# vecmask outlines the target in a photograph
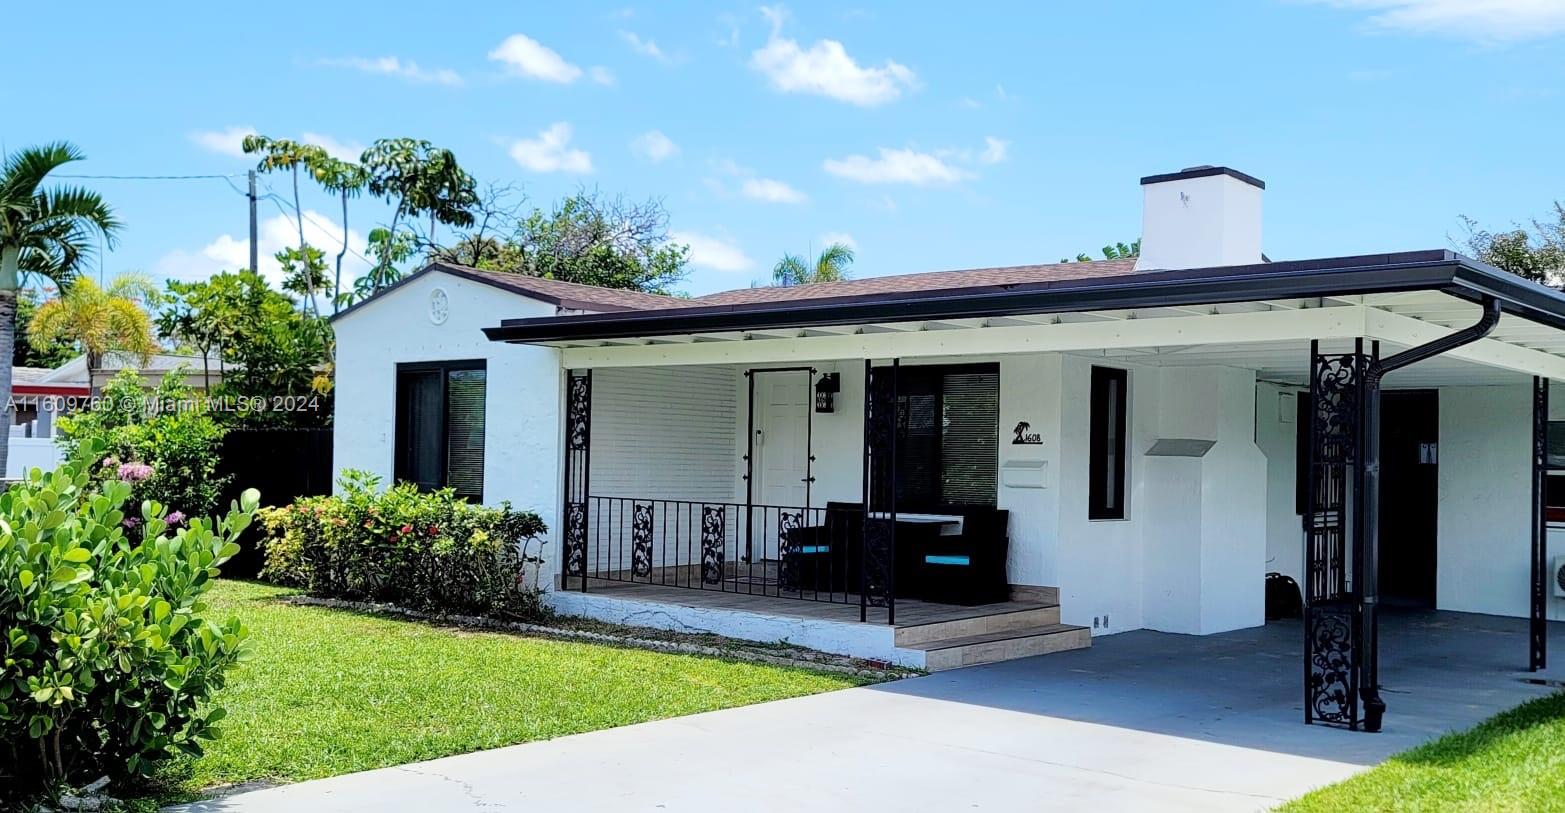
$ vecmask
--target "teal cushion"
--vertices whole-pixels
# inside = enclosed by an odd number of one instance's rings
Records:
[[[947,565],[970,566],[970,557],[965,555],[926,555],[923,560],[928,564]]]
[[[826,545],[806,545],[800,547],[797,551],[801,554],[822,554],[830,552],[830,547]]]

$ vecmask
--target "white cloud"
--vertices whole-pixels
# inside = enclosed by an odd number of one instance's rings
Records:
[[[693,232],[674,231],[669,234],[670,242],[687,245],[689,249],[688,261],[692,265],[722,272],[744,272],[754,267],[754,262],[741,248],[730,241]]]
[[[602,85],[610,86],[616,84],[616,78],[612,71],[606,67],[602,66],[594,66],[589,69],[588,73],[593,82]]]
[[[247,238],[221,234],[199,249],[175,249],[154,262],[153,273],[159,277],[192,281],[205,279],[219,272],[246,269],[249,263],[249,242]],[[261,221],[258,228],[259,234],[258,271],[277,289],[282,283],[282,270],[274,255],[281,250],[298,245],[298,226],[293,216],[280,213]],[[335,256],[344,243],[341,225],[318,211],[306,209],[304,213],[304,234],[308,244],[325,252],[329,275],[335,271]],[[369,264],[361,257],[367,254],[366,240],[358,230],[350,229],[348,235],[349,253],[344,257],[343,276],[344,287],[368,270]]]
[[[677,144],[659,130],[651,130],[633,139],[630,146],[633,152],[655,163],[668,159],[678,154],[680,150]]]
[[[1378,29],[1447,36],[1490,44],[1542,38],[1565,33],[1565,4],[1557,0],[1304,0],[1308,2],[1368,12],[1368,23]]]
[[[861,155],[852,155],[839,159],[827,159],[822,166],[828,173],[861,183],[880,184],[896,183],[918,185],[928,185],[958,182],[972,177],[972,173],[948,163],[935,155],[908,149],[891,149],[882,147],[878,151],[878,158]]]
[[[635,52],[665,64],[671,63],[672,59],[668,54],[664,52],[656,42],[650,38],[644,39],[634,32],[625,30],[620,30],[617,35]]]
[[[752,54],[750,65],[767,77],[774,88],[782,92],[814,94],[862,106],[874,106],[897,99],[903,92],[917,87],[917,79],[912,69],[888,59],[881,66],[862,66],[851,57],[840,42],[824,38],[805,49],[795,40],[780,36],[787,12],[779,7],[762,7],[761,11],[773,25],[767,44]]]
[[[242,148],[242,142],[245,137],[257,134],[255,128],[248,126],[232,126],[222,130],[210,131],[198,131],[190,134],[191,140],[203,149],[233,157],[247,157]]]
[[[824,246],[829,246],[835,243],[843,245],[856,251],[858,249],[858,245],[852,235],[844,232],[829,232],[819,236],[820,243]]]
[[[748,199],[771,203],[795,204],[804,203],[808,198],[804,193],[779,180],[766,178],[749,178],[742,181],[741,194]]]
[[[590,155],[586,151],[569,146],[573,133],[571,125],[565,122],[556,122],[538,134],[537,138],[516,140],[510,145],[509,154],[523,168],[536,172],[562,172],[583,174],[593,172],[593,167]]]
[[[583,75],[582,69],[564,59],[561,55],[526,35],[518,33],[508,37],[488,54],[488,58],[505,64],[511,72],[525,77],[562,84],[573,83]]]
[[[1007,160],[1010,142],[993,136],[985,136],[985,147],[979,155],[978,160],[985,164],[995,164]]]
[[[316,64],[326,67],[346,68],[365,73],[393,76],[416,84],[438,84],[448,86],[457,86],[462,84],[462,78],[456,71],[449,69],[426,69],[411,61],[404,61],[392,55],[374,58],[356,57],[334,57],[317,60]]]
[[[304,142],[318,146],[325,150],[327,154],[342,161],[357,162],[366,148],[363,144],[351,141],[340,141],[328,135],[311,132],[304,132],[301,137]]]

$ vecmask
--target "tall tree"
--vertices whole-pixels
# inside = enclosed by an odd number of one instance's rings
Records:
[[[259,154],[261,158],[257,165],[257,170],[263,173],[286,171],[291,173],[294,209],[299,241],[299,250],[304,250],[308,245],[304,232],[299,183],[300,168],[308,170],[331,159],[322,147],[286,139],[276,139],[261,135],[247,135],[240,144],[246,154]],[[306,310],[316,307],[313,289],[300,305]]]
[[[842,243],[832,243],[821,252],[811,266],[802,255],[785,254],[773,268],[773,283],[785,287],[803,284],[848,280],[848,268],[856,258],[852,248]]]
[[[1461,219],[1466,230],[1465,248],[1474,258],[1527,279],[1556,287],[1565,286],[1565,208],[1558,202],[1554,203],[1553,221],[1534,220],[1532,232],[1520,225],[1509,231],[1495,233],[1482,229],[1474,219],[1464,216]]]
[[[40,304],[43,293],[32,287],[23,287],[18,291],[17,306],[17,330],[13,356],[13,365],[19,367],[56,368],[79,355],[79,351],[69,343],[57,342],[38,348],[28,335],[27,328]],[[45,293],[50,293],[56,289],[50,288]]]
[[[120,224],[110,208],[97,193],[79,187],[59,186],[46,189],[42,186],[52,170],[85,157],[77,148],[63,141],[39,147],[27,148],[6,156],[0,166],[0,404],[10,403],[16,328],[17,295],[23,274],[45,277],[59,286],[70,281],[93,248],[94,238],[100,235],[111,245]],[[0,473],[7,465],[9,430],[0,431]],[[10,414],[0,407],[0,415]]]
[[[341,204],[342,226],[343,233],[341,246],[336,256],[331,298],[334,313],[339,309],[342,295],[342,265],[349,248],[349,199],[360,195],[368,183],[367,173],[361,165],[327,156],[324,160],[317,162],[312,168],[315,179],[321,186],[339,196]]]
[[[435,222],[464,229],[474,223],[472,209],[478,202],[474,179],[459,164],[451,150],[436,147],[427,141],[406,138],[378,139],[360,156],[369,192],[393,205],[393,216],[385,243],[389,247],[396,248],[401,222],[428,216],[432,233]],[[396,280],[391,258],[393,251],[386,251],[377,260],[377,269],[370,275],[369,290],[373,294]]]
[[[29,341],[41,349],[62,342],[77,345],[86,356],[89,375],[101,368],[106,355],[117,352],[133,355],[143,363],[160,348],[153,334],[151,319],[142,304],[157,305],[158,293],[148,278],[140,274],[127,273],[116,276],[105,290],[89,276],[78,276],[62,289],[60,295],[41,304],[27,327]]]

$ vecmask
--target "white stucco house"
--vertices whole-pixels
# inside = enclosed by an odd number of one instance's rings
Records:
[[[1565,410],[1548,402],[1548,381],[1565,379],[1565,295],[1444,250],[1272,262],[1262,254],[1262,181],[1222,166],[1143,177],[1142,255],[1136,259],[907,274],[787,288],[748,288],[684,300],[434,264],[337,317],[336,463],[539,511],[552,529],[547,568],[556,608],[593,617],[777,640],[936,669],[1091,645],[1091,637],[1140,628],[1201,635],[1264,624],[1292,589],[1304,602],[1307,719],[1378,729],[1376,614],[1382,603],[1532,618],[1530,642],[1518,642],[1518,661],[1543,665],[1545,619],[1565,618],[1554,575],[1565,541],[1547,535],[1548,510],[1565,502],[1550,467],[1565,461]]]

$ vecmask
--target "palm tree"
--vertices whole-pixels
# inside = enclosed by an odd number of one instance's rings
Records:
[[[0,403],[8,404],[11,399],[17,296],[24,275],[48,278],[59,286],[69,282],[94,248],[94,238],[101,234],[110,246],[120,225],[109,206],[94,192],[79,187],[59,186],[48,189],[41,188],[48,174],[59,167],[85,157],[76,147],[63,141],[25,149],[6,156],[0,166]],[[8,455],[9,427],[0,427],[0,472],[4,472]],[[6,408],[0,414],[10,415]]]
[[[821,252],[813,267],[808,266],[804,258],[798,255],[788,254],[778,261],[773,270],[773,280],[776,285],[786,287],[802,284],[842,281],[848,278],[847,268],[856,258],[852,248],[842,243],[832,243]]]
[[[113,352],[135,355],[143,365],[159,348],[152,331],[152,322],[142,303],[155,304],[159,293],[150,279],[141,274],[125,273],[115,277],[105,290],[87,276],[77,277],[56,297],[39,306],[27,328],[29,340],[36,347],[46,347],[53,343],[68,342],[79,346],[85,354],[90,380],[93,373],[101,368],[104,357]]]

